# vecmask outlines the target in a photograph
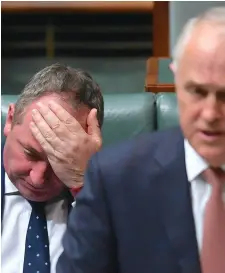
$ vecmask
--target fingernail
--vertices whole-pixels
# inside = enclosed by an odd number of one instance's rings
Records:
[[[35,126],[34,122],[30,122],[30,127],[34,128]]]
[[[38,113],[37,109],[33,109],[32,111],[32,115],[36,115]]]
[[[43,103],[39,102],[37,102],[37,104],[40,108],[44,106]]]

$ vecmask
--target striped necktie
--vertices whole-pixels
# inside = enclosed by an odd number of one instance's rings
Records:
[[[209,200],[206,205],[203,227],[203,243],[202,248],[201,255],[202,273],[225,273],[225,207],[224,202],[222,197],[225,180],[225,172],[220,169],[211,169],[206,170],[203,174],[205,179],[212,187],[212,191]]]

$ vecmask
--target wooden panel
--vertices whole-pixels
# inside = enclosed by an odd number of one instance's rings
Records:
[[[153,56],[158,57],[167,57],[170,55],[169,48],[169,2],[167,1],[155,1],[154,5],[153,14]]]
[[[159,84],[155,85],[149,85],[145,86],[145,91],[148,92],[156,93],[163,92],[175,92],[175,86],[174,84],[168,85],[162,84]]]
[[[152,57],[147,60],[146,69],[146,80],[145,84],[146,86],[151,85],[156,85],[158,81],[158,58]]]
[[[159,59],[161,58],[152,57],[147,60],[146,69],[145,87],[145,91],[148,92],[158,93],[161,92],[175,92],[175,85],[173,84],[162,84],[158,83],[159,65]]]
[[[131,11],[136,12],[141,12],[152,11],[154,5],[154,1],[120,1],[116,2],[112,1],[50,1],[1,1],[2,12],[10,12],[45,11],[81,11],[100,12],[104,11],[115,12],[127,12]]]

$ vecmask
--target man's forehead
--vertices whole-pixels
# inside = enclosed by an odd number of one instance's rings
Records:
[[[223,28],[223,35],[219,35],[221,34],[220,29],[221,28],[212,24],[203,23],[198,26],[197,26],[193,32],[189,41],[185,47],[183,56],[186,60],[190,55],[190,58],[195,58],[193,59],[201,58],[206,61],[213,61],[213,60],[220,64],[224,63],[225,65],[225,32]]]
[[[41,102],[46,105],[48,105],[49,101],[51,100],[55,101],[62,106],[68,111],[70,111],[74,112],[74,110],[71,105],[70,105],[68,101],[69,99],[69,95],[62,95],[55,93],[47,95],[41,97],[33,102],[33,106],[37,107],[37,102]]]
[[[50,94],[41,97],[36,100],[26,107],[23,119],[23,123],[30,131],[29,124],[32,120],[32,111],[33,109],[37,109],[39,108],[37,104],[38,102],[42,102],[42,103],[47,106],[51,99],[55,101],[59,104],[71,115],[81,124],[83,128],[86,128],[87,116],[90,111],[89,107],[88,107],[84,105],[80,107],[74,108],[68,101],[69,98],[68,95],[63,96],[60,94]]]
[[[25,116],[28,116],[28,118],[31,118],[31,114],[33,109],[38,109],[38,107],[37,103],[40,102],[45,105],[48,106],[48,105],[51,100],[56,102],[59,104],[67,111],[72,115],[75,116],[76,114],[76,110],[69,104],[66,96],[63,96],[56,93],[51,94],[47,95],[46,95],[39,98],[34,101],[28,106],[27,107],[25,111]]]
[[[178,78],[180,75],[182,79],[184,76],[186,80],[193,80],[201,84],[205,84],[208,83],[218,85],[225,87],[225,49],[225,37],[219,37],[213,30],[212,26],[206,24],[201,26],[194,31],[192,36],[185,48],[179,64],[178,71]]]

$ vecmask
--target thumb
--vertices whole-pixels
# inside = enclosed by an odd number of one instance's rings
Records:
[[[93,139],[97,145],[98,150],[101,147],[102,143],[101,132],[98,121],[97,116],[97,108],[96,110],[95,108],[91,110],[87,118],[87,127],[88,125],[87,131],[88,133]]]

